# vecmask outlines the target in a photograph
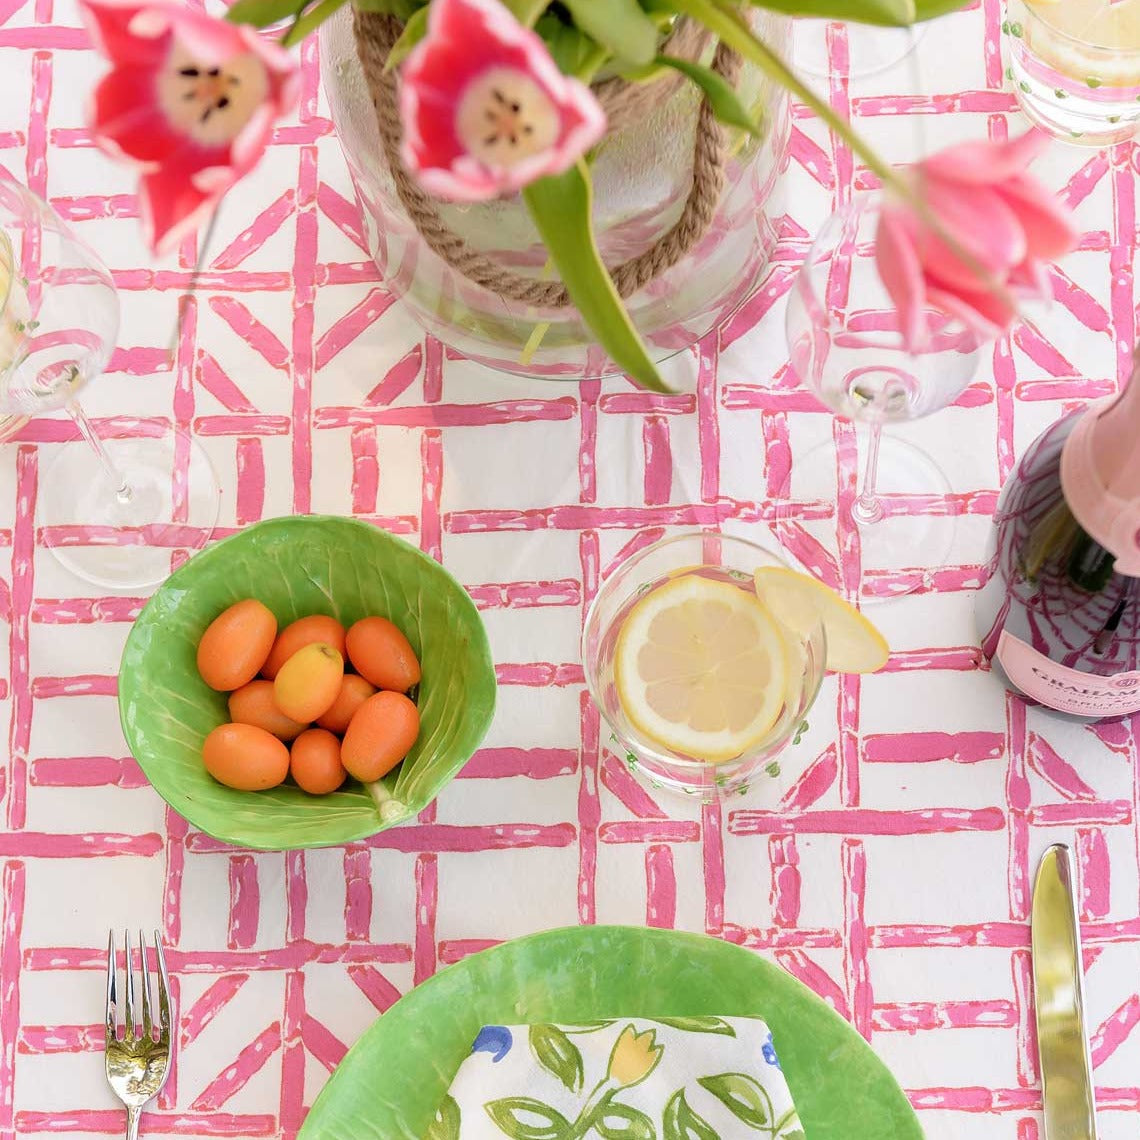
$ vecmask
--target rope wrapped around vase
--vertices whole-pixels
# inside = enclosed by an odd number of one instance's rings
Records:
[[[403,29],[401,21],[386,14],[354,9],[354,32],[358,55],[369,87],[384,152],[400,201],[420,235],[439,257],[462,276],[504,298],[534,306],[559,309],[573,304],[563,283],[519,275],[469,245],[440,217],[436,200],[426,193],[405,167],[400,156],[402,129],[398,108],[396,70],[385,71],[388,55]],[[725,134],[706,97],[701,102],[695,137],[692,187],[677,222],[647,250],[610,270],[620,297],[629,297],[678,263],[700,241],[709,228],[724,186],[726,154]],[[652,83],[633,83],[614,77],[594,85],[593,90],[606,112],[611,134],[639,121],[676,90],[684,77],[672,71]],[[696,62],[708,41],[708,33],[693,21],[681,20],[663,48],[665,54]],[[738,54],[720,43],[715,52],[712,67],[729,85],[734,85],[742,63]]]

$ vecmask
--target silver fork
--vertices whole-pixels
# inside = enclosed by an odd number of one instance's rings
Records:
[[[162,944],[158,932],[154,932],[154,947],[157,972],[158,1018],[157,1026],[152,1017],[151,989],[144,936],[140,929],[138,941],[141,976],[141,1026],[135,1022],[135,983],[129,934],[124,931],[125,966],[123,1016],[124,1030],[121,1038],[117,1028],[119,1007],[114,932],[110,932],[108,944],[105,1060],[108,1083],[127,1109],[127,1140],[137,1140],[141,1109],[159,1093],[167,1079],[171,1058],[171,1023],[168,980]]]

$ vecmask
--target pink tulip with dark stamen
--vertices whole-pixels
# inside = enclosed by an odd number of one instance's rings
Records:
[[[521,25],[499,0],[434,0],[429,9],[427,35],[408,57],[401,72],[400,108],[404,129],[402,160],[429,193],[455,201],[483,201],[514,192],[542,177],[565,171],[602,137],[607,123],[603,110],[587,86],[561,73],[539,35]]]
[[[1078,235],[1069,210],[1043,185],[1026,172],[1029,163],[1049,142],[1047,135],[1034,130],[1007,142],[976,141],[952,146],[913,166],[907,178],[918,196],[962,250],[947,243],[910,203],[892,199],[883,206],[876,237],[876,259],[880,276],[898,312],[905,342],[911,351],[920,347],[927,327],[922,314],[930,307],[949,313],[987,338],[1001,334],[1017,317],[1016,299],[1051,297],[1046,265],[1074,248]]]
[[[157,253],[165,252],[206,219],[226,192],[259,162],[276,121],[296,105],[300,88],[298,64],[284,49],[261,38],[252,27],[235,25],[174,2],[139,3],[135,0],[80,0],[83,19],[98,50],[109,59],[113,67],[96,88],[89,107],[89,123],[95,142],[108,154],[135,164],[140,172],[140,211],[148,244]]]

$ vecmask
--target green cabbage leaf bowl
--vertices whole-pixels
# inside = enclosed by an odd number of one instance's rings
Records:
[[[476,750],[492,721],[496,691],[495,672],[483,623],[469,595],[440,565],[409,544],[366,522],[325,516],[295,516],[260,522],[198,553],[167,579],[144,608],[128,636],[120,667],[118,694],[121,723],[129,748],[160,797],[193,825],[219,840],[252,849],[277,850],[336,845],[362,839],[415,816],[436,797]],[[211,690],[197,673],[196,648],[204,629],[228,606],[246,597],[258,598],[274,612],[280,628],[301,617],[318,613],[332,616],[347,627],[365,616],[386,616],[405,633],[420,659],[423,677],[416,696],[421,718],[420,736],[406,760],[380,782],[366,786],[351,782],[327,796],[312,797],[290,783],[262,792],[242,792],[220,785],[204,769],[200,746],[211,729],[228,720],[227,696]]]

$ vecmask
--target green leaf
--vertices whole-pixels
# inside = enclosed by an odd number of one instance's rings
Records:
[[[283,46],[290,47],[298,43],[319,27],[326,20],[336,13],[349,0],[320,0],[320,2],[309,8],[304,14],[299,16],[282,39]]]
[[[919,21],[924,21],[958,10],[963,7],[966,0],[916,0],[917,13],[915,18]]]
[[[378,12],[394,16],[401,20],[406,21],[412,17],[416,11],[425,5],[428,0],[353,0],[354,6],[364,11]]]
[[[690,1107],[685,1096],[683,1087],[675,1092],[666,1105],[663,1116],[663,1140],[719,1140],[719,1135],[714,1128]]]
[[[445,1095],[436,1115],[423,1140],[459,1140],[461,1119],[459,1105],[450,1095]]]
[[[705,1016],[689,1016],[691,1017],[667,1018],[660,1017],[652,1019],[659,1023],[675,1029],[690,1032],[713,1034],[735,1037],[736,1033],[733,1026],[719,1017]]]
[[[533,27],[541,14],[545,11],[550,4],[550,0],[503,0],[505,5],[522,25],[529,27]]]
[[[523,189],[523,197],[571,298],[603,348],[629,376],[644,387],[659,392],[668,392],[632,323],[601,259],[593,234],[591,221],[592,189],[588,168],[582,160],[562,174],[541,179]]]
[[[584,82],[589,82],[600,68],[610,57],[609,52],[576,27],[568,24],[551,14],[544,14],[534,27],[544,41],[559,70]]]
[[[681,59],[662,55],[655,58],[658,64],[672,68],[685,75],[700,87],[720,121],[743,130],[753,135],[760,135],[760,126],[747,111],[733,87],[722,77],[710,68]]]
[[[796,1129],[791,1131],[783,1132],[779,1134],[779,1140],[805,1140],[805,1133],[800,1129]]]
[[[118,692],[120,716],[128,746],[159,795],[196,827],[225,842],[261,851],[337,845],[369,837],[425,808],[455,775],[478,746],[493,716],[496,682],[487,636],[469,594],[435,561],[401,539],[366,521],[312,515],[276,518],[250,526],[196,554],[158,589],[130,630],[120,665]],[[291,782],[259,793],[241,792],[214,782],[203,766],[200,747],[210,730],[229,720],[225,695],[211,691],[196,671],[196,645],[208,624],[231,604],[246,597],[260,598],[282,625],[309,614],[329,614],[346,626],[368,615],[386,616],[406,634],[421,662],[423,677],[417,699],[422,731],[404,763],[370,790],[352,781],[333,794],[313,798]]]
[[[597,42],[603,45],[620,58],[635,64],[647,65],[656,57],[659,33],[656,23],[641,9],[636,0],[562,0],[578,27]]]
[[[791,16],[845,20],[874,25],[893,26],[906,26],[916,21],[916,0],[763,0],[762,5],[753,0],[752,4]]]
[[[738,10],[722,0],[673,0],[678,10],[698,20],[730,47],[752,62],[807,106],[850,147],[879,179],[882,185],[899,193],[907,200],[911,197],[897,175],[828,104],[807,87],[779,56],[755,35]]]
[[[553,1108],[533,1098],[519,1096],[500,1099],[487,1103],[484,1107],[494,1123],[510,1140],[563,1140],[571,1135],[571,1124]]]
[[[639,1110],[631,1106],[613,1102],[607,1102],[592,1119],[593,1129],[605,1140],[656,1140],[656,1133],[653,1123],[649,1117]]]
[[[726,1073],[701,1079],[697,1082],[719,1100],[740,1120],[753,1129],[767,1128],[773,1117],[770,1098],[766,1090],[750,1075],[738,1073]]]
[[[249,24],[259,28],[268,26],[294,17],[305,7],[304,0],[237,0],[226,12],[226,20],[236,24]]]
[[[428,25],[428,8],[424,7],[416,11],[406,22],[403,30],[391,49],[385,65],[385,71],[390,71],[400,65],[418,43],[426,36]]]
[[[584,1067],[580,1051],[563,1031],[556,1026],[536,1024],[529,1028],[529,1045],[539,1063],[556,1077],[572,1092],[580,1092],[584,1079]]]

